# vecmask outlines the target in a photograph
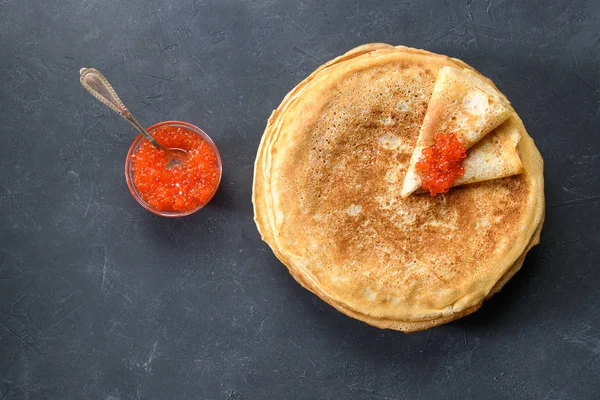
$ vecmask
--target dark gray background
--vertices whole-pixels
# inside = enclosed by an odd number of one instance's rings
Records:
[[[395,1],[336,1],[0,0],[0,399],[431,399],[592,399],[600,392],[600,178],[600,1]],[[252,219],[251,186],[254,156],[268,116],[292,87],[322,63],[366,41],[413,46],[461,58],[492,78],[510,99],[545,157],[547,212],[542,241],[506,288],[474,315],[436,329],[411,335],[379,330],[342,315],[296,284],[260,239]],[[125,155],[135,135],[130,126],[87,94],[78,83],[78,69],[90,65],[104,72],[142,123],[149,124],[176,118],[198,125],[213,137],[223,156],[224,176],[219,192],[210,205],[191,217],[171,220],[153,216],[137,204],[126,187],[123,170]]]

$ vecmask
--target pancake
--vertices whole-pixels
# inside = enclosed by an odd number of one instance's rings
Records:
[[[517,125],[514,119],[508,119],[508,120],[475,144],[469,151],[467,157],[463,160],[464,174],[456,180],[452,186],[457,186],[501,178],[522,173],[523,166],[517,151],[517,146],[520,140],[520,133]],[[425,189],[420,188],[415,191],[416,194],[427,193]]]
[[[517,150],[517,146],[521,138],[519,127],[516,119],[510,118],[508,120],[478,142],[469,150],[468,155],[463,161],[464,175],[456,180],[454,186],[501,178],[519,174],[523,171],[523,166]]]
[[[502,96],[500,92],[471,74],[463,72],[466,68],[459,69],[447,66],[439,71],[427,110],[410,162],[409,169],[405,176],[402,192],[403,197],[408,196],[420,187],[421,179],[416,170],[416,164],[422,156],[422,150],[432,145],[437,134],[444,133],[454,133],[467,150],[508,118],[511,113],[508,101]],[[454,185],[459,185],[466,182],[459,181]]]
[[[424,329],[450,321],[475,311],[520,268],[526,252],[538,241],[543,219],[543,181],[541,156],[512,107],[505,143],[514,143],[515,131],[520,138],[516,150],[523,174],[454,188],[447,195],[401,197],[401,188],[439,70],[444,67],[468,68],[468,74],[478,74],[461,61],[420,50],[376,44],[362,46],[322,66],[290,92],[271,116],[259,147],[255,168],[253,199],[256,223],[262,237],[299,283],[345,314],[379,327],[410,331]],[[493,83],[478,77],[492,88]]]

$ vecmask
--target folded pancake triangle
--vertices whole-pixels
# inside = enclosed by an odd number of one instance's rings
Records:
[[[513,113],[508,101],[501,93],[470,70],[450,67],[444,67],[439,72],[418,137],[400,195],[405,198],[420,188],[422,179],[416,169],[416,164],[422,156],[422,150],[432,145],[437,134],[453,132],[467,150],[478,143],[467,155],[464,161],[465,174],[455,182],[454,186],[513,175],[521,172],[522,167],[516,148],[520,138],[518,131],[509,123],[500,127]]]

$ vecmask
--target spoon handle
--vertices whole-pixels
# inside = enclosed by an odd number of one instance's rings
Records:
[[[119,114],[130,123],[152,143],[156,147],[160,149],[165,150],[146,130],[131,114],[106,78],[100,72],[93,68],[82,68],[80,71],[80,81],[84,88],[100,101],[107,106]]]

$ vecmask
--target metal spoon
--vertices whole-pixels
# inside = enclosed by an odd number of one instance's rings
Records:
[[[182,164],[187,156],[187,152],[179,148],[166,148],[157,142],[135,118],[131,114],[106,78],[100,72],[93,68],[82,68],[80,71],[80,81],[84,88],[90,92],[95,97],[103,103],[123,117],[141,133],[145,136],[148,141],[160,150],[164,151],[164,155],[167,161],[167,170]]]

